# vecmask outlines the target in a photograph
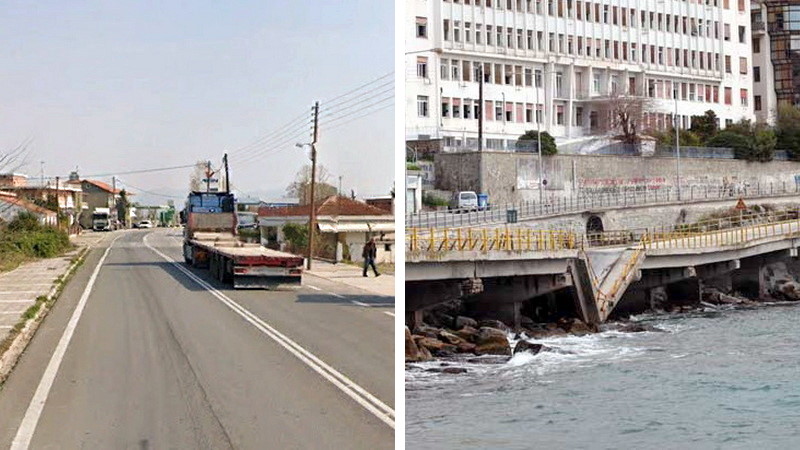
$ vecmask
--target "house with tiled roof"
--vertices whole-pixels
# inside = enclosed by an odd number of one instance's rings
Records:
[[[117,199],[122,189],[116,188],[116,189],[107,183],[97,180],[79,179],[74,172],[67,183],[74,185],[80,186],[83,192],[83,197],[82,212],[80,216],[80,224],[83,228],[87,229],[92,227],[92,213],[98,208],[107,208],[112,211],[115,210]],[[127,195],[132,196],[133,192],[127,191]]]
[[[16,198],[30,203],[39,205],[55,213],[60,211],[62,215],[62,224],[72,229],[72,225],[76,222],[81,209],[82,199],[82,190],[80,186],[66,183],[65,181],[57,179],[49,179],[39,182],[37,178],[31,179],[26,175],[15,173],[0,174],[0,190],[15,194]]]
[[[18,197],[16,193],[4,190],[0,190],[0,224],[4,223],[8,223],[12,221],[22,212],[28,212],[37,216],[42,224],[55,226],[57,223],[57,216],[56,212],[46,209],[24,199]]]
[[[315,206],[317,230],[320,237],[315,245],[315,255],[330,260],[340,261],[344,260],[361,261],[361,249],[370,236],[375,238],[378,246],[377,262],[393,262],[395,225],[393,213],[385,210],[345,196],[330,196]],[[287,241],[282,228],[288,223],[307,225],[309,220],[310,205],[299,205],[272,207],[262,205],[258,210],[259,224],[261,229],[262,243],[270,247],[298,252],[303,249],[289,249]]]

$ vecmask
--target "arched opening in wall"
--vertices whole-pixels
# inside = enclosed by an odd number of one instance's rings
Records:
[[[598,215],[593,215],[588,218],[586,226],[586,232],[587,238],[590,242],[598,240],[601,237],[599,236],[604,230],[602,219]]]

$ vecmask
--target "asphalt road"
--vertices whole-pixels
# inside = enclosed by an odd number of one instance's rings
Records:
[[[308,276],[299,292],[235,291],[210,280],[204,270],[190,270],[209,285],[197,281],[154,251],[181,261],[179,239],[175,230],[121,232],[105,259],[68,346],[30,435],[30,448],[370,448],[394,448],[394,332],[392,299],[370,296],[354,288]],[[0,393],[0,448],[9,448],[19,433],[24,416],[30,424],[30,407],[57,346],[104,249],[94,250],[51,312]],[[391,408],[383,413],[365,398],[371,396]]]

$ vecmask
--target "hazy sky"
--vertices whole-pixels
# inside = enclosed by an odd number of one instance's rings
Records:
[[[30,137],[30,164],[23,172],[38,177],[40,160],[44,160],[46,175],[66,175],[77,166],[83,175],[194,163],[198,158],[219,161],[224,151],[247,145],[311,108],[315,100],[327,100],[394,70],[394,2],[370,0],[149,1],[0,1],[0,148],[9,149]],[[393,107],[329,131],[321,128],[318,159],[336,177],[343,176],[344,189],[354,188],[359,196],[387,194],[392,185],[394,167]],[[232,182],[243,191],[281,194],[307,159],[307,152],[297,149],[292,142],[256,161],[237,164],[241,157],[232,156]],[[190,173],[189,169],[155,174],[119,175],[123,181],[156,192],[184,196]]]

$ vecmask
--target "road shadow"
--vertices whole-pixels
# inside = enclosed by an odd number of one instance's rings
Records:
[[[236,293],[262,293],[266,296],[274,292],[287,293],[295,293],[297,297],[296,303],[319,304],[337,304],[358,307],[378,307],[395,308],[395,297],[363,294],[339,294],[335,295],[323,293],[308,292],[302,289],[294,290],[290,289],[282,290],[250,289],[234,289],[231,284],[224,284],[212,278],[206,269],[200,269],[183,265],[183,267],[199,278],[219,291],[236,299]],[[111,270],[118,270],[122,271],[136,267],[150,267],[160,269],[169,275],[187,290],[194,292],[208,292],[206,289],[190,278],[172,263],[164,261],[155,261],[151,262],[124,262],[105,263],[104,266]]]
[[[302,303],[333,304],[348,304],[354,306],[360,306],[381,307],[394,308],[395,304],[395,296],[389,296],[367,295],[339,294],[335,296],[331,294],[318,293],[320,294],[303,292],[298,295],[297,302]]]

